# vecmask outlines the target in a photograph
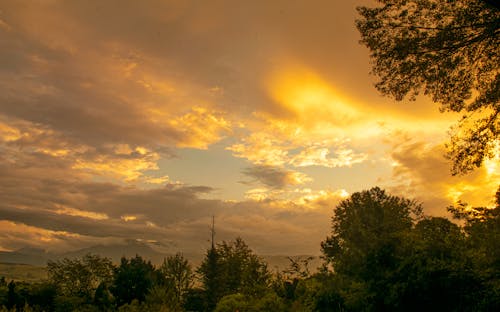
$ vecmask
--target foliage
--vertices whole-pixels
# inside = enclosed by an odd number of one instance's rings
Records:
[[[56,290],[54,286],[46,282],[38,282],[34,283],[11,280],[8,284],[0,285],[0,307],[4,306],[8,310],[28,311],[26,309],[27,305],[35,311],[54,311],[54,301],[56,294]]]
[[[480,282],[474,275],[469,265],[465,245],[466,237],[457,225],[444,218],[430,217],[420,221],[402,244],[400,260],[396,268],[392,273],[387,283],[389,290],[384,302],[385,305],[400,309],[404,307],[410,311],[419,311],[429,309],[460,311],[467,310],[467,307],[475,306],[474,299],[475,293],[480,286]]]
[[[167,305],[150,304],[146,302],[140,302],[136,299],[134,299],[131,303],[120,306],[118,310],[120,312],[148,312],[152,311],[159,312],[166,312],[177,311],[175,310],[171,310],[170,307],[166,306]]]
[[[184,305],[183,306],[184,310],[189,311],[203,311],[206,305],[205,301],[205,292],[203,289],[197,288],[190,288],[185,295]]]
[[[332,219],[332,234],[321,245],[325,259],[332,264],[335,272],[361,277],[373,274],[374,269],[380,270],[383,266],[388,267],[393,263],[392,254],[405,233],[410,230],[414,221],[422,216],[422,207],[414,201],[389,195],[379,188],[375,187],[367,191],[355,193],[348,199],[341,201],[334,210],[334,215]]]
[[[265,293],[270,281],[270,274],[264,261],[254,254],[241,238],[237,238],[234,242],[223,242],[207,251],[207,255],[198,270],[205,293],[207,305],[207,310],[213,309],[218,301],[224,296],[239,293],[253,297]]]
[[[283,312],[287,311],[285,301],[275,293],[271,291],[267,291],[266,294],[261,297],[252,299],[254,300],[249,303],[253,307],[253,311],[266,311]]]
[[[282,299],[272,292],[267,292],[264,296],[260,298],[256,298],[252,297],[239,293],[232,294],[224,296],[218,303],[214,311],[217,312],[232,312],[236,311],[243,312],[250,312],[269,311],[282,312],[287,311],[284,303]]]
[[[260,258],[252,252],[252,251],[241,238],[237,238],[234,242],[223,242],[217,246],[219,257],[219,263],[222,271],[223,281],[223,293],[228,294],[238,292],[252,296],[260,295],[268,285],[270,275],[267,268],[267,264]]]
[[[353,195],[336,206],[332,220],[332,234],[321,244],[327,265],[314,275],[308,269],[309,257],[290,257],[290,268],[273,276],[268,272],[266,264],[254,254],[240,237],[230,243],[223,242],[208,250],[206,257],[198,269],[202,288],[193,288],[191,267],[188,261],[180,254],[166,258],[162,266],[157,268],[139,256],[130,259],[122,258],[120,266],[111,271],[111,284],[107,276],[96,286],[99,274],[89,268],[106,260],[63,260],[52,265],[52,272],[83,272],[74,289],[85,289],[85,291],[68,291],[68,287],[60,287],[75,280],[74,275],[52,274],[61,285],[54,284],[56,279],[45,282],[31,283],[0,279],[0,311],[46,311],[50,312],[83,311],[89,312],[106,311],[138,312],[225,311],[255,312],[260,311],[318,311],[423,311],[427,310],[466,311],[499,311],[500,305],[500,187],[495,208],[471,208],[464,204],[449,209],[460,222],[460,226],[445,218],[422,216],[421,208],[415,201],[390,195],[379,188],[373,188]]]
[[[232,294],[224,296],[218,303],[214,311],[217,312],[231,312],[235,311],[246,312],[252,311],[250,309],[249,301],[247,297],[240,293],[235,293],[237,294]]]
[[[411,311],[434,310],[461,311],[495,311],[500,307],[500,270],[499,251],[500,224],[497,209],[466,209],[462,206],[451,210],[466,223],[462,228],[447,219],[438,217],[425,217],[420,214],[420,207],[413,201],[388,195],[377,187],[354,195],[338,205],[334,212],[332,234],[323,244],[324,257],[333,265],[333,272],[323,272],[300,282],[295,293],[297,301],[310,310],[319,311],[325,307],[342,311],[376,311],[399,310]]]
[[[193,287],[194,277],[193,273],[192,268],[187,259],[185,259],[179,252],[176,255],[168,257],[164,261],[162,265],[159,269],[160,273],[164,278],[166,282],[168,288],[172,289],[172,294],[176,299],[179,304],[183,303],[187,291]]]
[[[158,285],[154,285],[150,290],[146,297],[145,304],[149,311],[159,311],[166,310],[174,312],[175,311],[182,311],[182,302],[180,301],[174,288]]]
[[[116,299],[117,305],[120,306],[124,304],[130,304],[135,299],[140,302],[144,301],[149,290],[153,285],[155,281],[155,269],[151,262],[147,262],[139,256],[137,254],[134,258],[128,259],[123,257],[119,266],[115,269],[114,278],[111,289],[111,292]]]
[[[97,307],[100,309],[98,310],[104,311],[108,310],[112,308],[114,304],[114,299],[109,289],[110,284],[109,286],[107,283],[101,283],[98,287],[95,292],[93,304]]]
[[[358,8],[361,17],[356,23],[362,37],[361,42],[370,49],[372,61],[372,73],[379,77],[376,87],[382,94],[401,100],[407,96],[413,100],[421,92],[432,97],[433,101],[441,103],[442,110],[463,113],[463,117],[453,131],[449,148],[449,155],[454,161],[452,173],[463,173],[480,166],[485,157],[491,157],[497,152],[500,124],[500,74],[499,70],[500,58],[499,52],[500,40],[500,10],[498,6],[489,5],[487,1],[473,0],[440,1],[436,0],[377,0],[381,5],[374,8],[362,7]]]
[[[81,258],[71,259],[65,258],[58,261],[49,261],[47,267],[49,280],[52,284],[57,286],[60,294],[69,297],[81,297],[88,301],[92,300],[97,287],[102,283],[111,283],[113,276],[113,265],[110,259],[101,257],[97,255],[87,254]]]
[[[204,291],[203,295],[205,310],[210,311],[214,309],[218,301],[223,297],[222,290],[222,268],[220,264],[221,260],[218,251],[213,245],[212,248],[208,250],[205,258],[200,266],[196,272],[201,276],[200,280]]]
[[[310,272],[309,265],[310,261],[314,259],[314,257],[310,256],[305,257],[298,256],[294,257],[287,257],[290,262],[289,266],[283,271],[285,278],[289,280],[306,278],[310,276]]]
[[[500,185],[496,193],[495,204],[494,208],[482,207],[469,207],[465,204],[461,203],[456,207],[448,207],[454,217],[464,222],[464,230],[468,237],[467,242],[468,253],[472,263],[474,271],[474,275],[482,280],[482,292],[480,306],[482,310],[500,310]]]

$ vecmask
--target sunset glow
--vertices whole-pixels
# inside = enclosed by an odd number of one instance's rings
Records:
[[[458,118],[455,114],[439,112],[439,105],[424,96],[399,102],[381,96],[375,88],[366,47],[361,46],[354,24],[357,6],[368,1],[300,1],[293,5],[280,1],[247,1],[243,9],[233,2],[185,1],[125,1],[69,1],[49,1],[6,1],[0,9],[0,230],[0,250],[15,250],[28,246],[51,250],[70,251],[95,245],[137,240],[168,252],[200,252],[207,248],[212,215],[217,219],[217,240],[226,240],[241,236],[260,254],[319,254],[320,243],[329,232],[333,207],[352,193],[376,186],[423,203],[426,214],[445,216],[447,207],[461,200],[475,206],[490,206],[500,178],[498,155],[467,176],[450,176],[451,162],[445,158],[448,131]]]

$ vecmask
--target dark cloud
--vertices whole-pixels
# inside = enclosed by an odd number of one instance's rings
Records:
[[[265,253],[318,253],[319,243],[329,228],[329,210],[317,210],[285,201],[251,201],[235,202],[202,198],[212,192],[212,188],[205,186],[191,186],[171,184],[145,190],[133,185],[89,181],[80,171],[70,169],[69,164],[51,155],[22,153],[26,163],[38,165],[22,166],[20,161],[16,166],[0,165],[0,220],[11,222],[18,225],[0,232],[0,245],[14,249],[22,246],[28,242],[21,237],[11,239],[13,228],[27,226],[34,233],[29,245],[54,248],[77,248],[99,243],[128,239],[153,240],[170,247],[171,251],[202,252],[207,246],[211,216],[216,215],[218,240],[230,240],[240,235],[255,245],[257,251]],[[47,233],[53,241],[48,244],[36,232]]]
[[[264,185],[273,189],[282,189],[290,185],[295,185],[302,184],[310,179],[306,175],[296,171],[288,170],[284,168],[271,166],[261,165],[254,165],[254,166],[246,168],[241,172],[251,178],[256,180],[249,182],[258,182]],[[247,181],[242,183],[248,183]]]

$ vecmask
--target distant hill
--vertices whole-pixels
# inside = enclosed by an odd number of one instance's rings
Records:
[[[58,258],[74,258],[81,257],[89,253],[98,255],[109,258],[115,263],[119,263],[122,257],[130,258],[138,255],[145,259],[150,260],[153,264],[158,264],[162,263],[165,257],[169,256],[169,254],[162,253],[155,250],[146,243],[130,240],[124,244],[102,245],[98,245],[70,252],[64,253],[59,255]]]
[[[148,244],[131,240],[121,244],[98,245],[69,252],[61,253],[49,253],[42,249],[28,247],[9,252],[5,251],[0,251],[0,263],[24,264],[38,266],[46,266],[48,260],[56,260],[64,258],[74,258],[81,257],[88,253],[95,254],[112,259],[113,262],[118,263],[123,256],[130,258],[139,255],[155,264],[159,264],[163,262],[163,259],[169,255],[157,251],[150,247]]]
[[[12,280],[19,281],[23,281],[34,282],[42,280],[47,278],[47,272],[45,267],[40,266],[36,266],[24,264],[0,263],[0,277],[4,277],[8,281]]]
[[[31,266],[45,267],[48,260],[56,260],[64,258],[79,258],[87,254],[96,254],[105,257],[110,258],[113,262],[118,264],[123,256],[130,258],[138,255],[156,265],[160,265],[166,257],[172,254],[163,253],[155,249],[145,242],[130,240],[121,244],[97,245],[69,252],[61,253],[49,253],[42,249],[34,248],[23,248],[12,252],[0,251],[0,263],[9,264],[20,264],[29,265],[24,268]],[[269,270],[274,272],[286,269],[291,264],[287,255],[263,255],[262,258],[267,262]],[[196,268],[202,261],[205,255],[204,253],[194,254],[188,254],[184,253],[184,255],[191,263]],[[309,262],[309,270],[314,273],[321,264],[321,261],[318,256]],[[293,256],[293,258],[307,258],[307,255]],[[16,269],[21,269],[24,267],[19,267]]]
[[[10,252],[4,251],[0,251],[0,263],[24,264],[28,265],[39,266],[45,266],[48,260],[52,258],[56,257],[56,255],[48,253],[45,250],[36,248],[27,247],[14,251]]]

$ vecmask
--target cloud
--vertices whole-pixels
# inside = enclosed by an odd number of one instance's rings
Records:
[[[0,230],[0,246],[9,249],[15,249],[23,246],[27,240],[23,239],[13,240],[9,238],[26,228],[37,234],[30,238],[30,245],[42,247],[48,246],[52,249],[84,247],[93,244],[128,239],[154,240],[165,245],[172,246],[170,251],[181,250],[187,252],[201,253],[208,246],[206,242],[209,236],[210,215],[215,215],[217,220],[217,240],[229,240],[240,235],[261,252],[270,254],[319,253],[319,243],[328,233],[330,209],[312,210],[288,201],[272,201],[268,202],[246,201],[233,203],[216,201],[212,202],[188,195],[192,192],[184,189],[175,191],[151,192],[131,190],[113,196],[104,192],[101,185],[87,186],[93,189],[93,198],[85,201],[71,211],[30,209],[23,209],[2,204],[0,218],[11,225]],[[98,218],[90,212],[97,209],[108,218]],[[105,203],[113,203],[120,206],[119,212],[116,206],[101,205]],[[86,215],[73,212],[80,211],[90,211]],[[151,203],[155,203],[155,209],[150,208]],[[129,204],[125,203],[126,199],[133,202]],[[122,217],[117,215],[126,212]],[[180,206],[180,201],[186,204]],[[57,239],[52,238],[57,234]]]
[[[43,245],[47,246],[60,245],[65,246],[62,248],[72,248],[71,243],[67,244],[73,239],[79,239],[80,237],[75,234],[70,234],[65,232],[61,232],[46,230],[42,228],[34,227],[23,224],[5,220],[0,220],[0,226],[2,230],[0,230],[0,249],[11,251],[27,246],[34,246],[41,247]]]
[[[329,215],[336,201],[341,198],[340,193],[328,195],[324,192],[322,202],[311,193],[298,192],[296,198],[279,198],[264,200],[225,201],[218,199],[204,199],[214,190],[209,187],[167,183],[161,187],[146,189],[132,184],[92,181],[85,172],[71,168],[72,163],[58,156],[40,153],[21,153],[14,167],[2,159],[0,167],[0,221],[7,226],[0,228],[0,248],[11,250],[27,245],[58,250],[76,249],[96,244],[106,244],[131,239],[154,240],[164,245],[168,252],[181,251],[199,253],[206,249],[211,215],[215,215],[217,219],[217,239],[228,240],[240,235],[261,252],[273,254],[318,253],[319,243],[326,235],[329,229]],[[115,150],[127,154],[134,150],[121,146]],[[308,200],[301,200],[305,195],[309,196]]]
[[[318,166],[330,168],[347,167],[362,163],[368,159],[368,153],[354,150],[354,145],[360,144],[358,140],[354,141],[346,137],[347,129],[345,134],[340,133],[335,127],[331,132],[326,128],[322,132],[317,129],[308,129],[296,123],[272,119],[266,116],[260,117],[266,121],[266,125],[260,127],[248,135],[243,137],[240,142],[228,147],[227,150],[232,151],[234,156],[246,159],[258,166],[288,166],[299,167]]]
[[[0,73],[1,81],[0,109],[3,117],[30,122],[62,137],[75,144],[98,147],[112,143],[139,145],[152,149],[176,146],[204,148],[220,139],[220,133],[227,131],[231,124],[212,108],[213,97],[209,96],[209,87],[202,86],[184,79],[177,79],[164,73],[159,76],[158,71],[167,66],[164,61],[150,57],[148,52],[139,52],[128,42],[118,42],[111,44],[98,44],[87,42],[86,33],[92,26],[88,24],[80,24],[81,20],[69,21],[62,11],[69,8],[55,2],[50,5],[29,5],[22,11],[14,5],[8,16],[13,22],[13,30],[2,36],[1,43],[5,48],[2,59],[6,66]],[[73,33],[74,38],[69,38],[62,32],[52,27],[51,18],[71,28],[81,28]],[[34,13],[40,29],[32,29],[26,21]],[[48,15],[37,15],[37,10]]]
[[[489,171],[487,167],[482,167],[465,176],[452,176],[450,171],[451,165],[450,160],[445,158],[446,150],[442,144],[434,145],[418,141],[403,142],[390,153],[393,160],[393,182],[396,186],[392,189],[406,196],[410,195],[416,197],[424,203],[424,208],[428,213],[440,215],[447,215],[445,208],[460,201],[468,203],[474,206],[492,206],[495,192],[500,184],[500,176],[497,172]]]
[[[278,167],[266,166],[253,166],[251,167],[245,168],[242,172],[246,175],[252,178],[266,186],[275,189],[282,189],[288,186],[298,185],[303,184],[312,180],[311,178],[304,174],[296,171],[287,170],[283,168]]]
[[[293,156],[289,163],[297,167],[314,166],[320,166],[332,168],[339,167],[350,167],[354,164],[360,163],[364,161],[368,158],[368,155],[360,153],[355,153],[352,149],[338,148],[335,152],[336,157],[328,157],[330,151],[328,147],[316,146],[308,146],[298,154]]]
[[[211,112],[204,108],[200,107],[193,107],[190,112],[170,121],[170,124],[174,127],[179,127],[184,135],[183,136],[190,139],[183,140],[177,143],[177,146],[182,147],[187,147],[203,149],[207,149],[210,144],[218,142],[221,138],[221,133],[225,132],[226,133],[230,132],[231,128],[231,124],[229,121],[225,120],[221,113]]]
[[[421,98],[415,103],[398,103],[381,98],[373,87],[367,68],[367,52],[358,45],[358,35],[353,23],[356,14],[355,6],[367,1],[300,1],[286,4],[282,1],[214,2],[171,1],[20,1],[3,3],[0,19],[0,224],[0,248],[13,249],[28,244],[65,249],[129,239],[151,240],[186,251],[199,251],[206,247],[211,216],[216,214],[218,239],[232,239],[240,234],[253,247],[265,253],[318,253],[320,242],[330,230],[331,209],[347,194],[349,179],[357,187],[366,186],[365,169],[374,177],[380,173],[369,166],[388,163],[377,158],[387,146],[383,139],[394,140],[387,133],[396,129],[423,140],[440,141],[454,115],[440,115],[435,104]],[[440,207],[451,199],[475,200],[483,194],[475,185],[493,184],[494,168],[487,174],[482,170],[466,180],[449,180],[445,164],[436,157],[441,151],[425,144],[401,144],[390,148],[389,161],[395,163],[392,176],[385,182],[402,192],[409,190],[429,202],[431,207]],[[204,157],[215,156],[232,162],[259,185],[249,190],[237,182],[238,174],[207,177],[213,181],[202,187],[182,183],[183,179],[196,181],[189,162],[204,163]],[[240,187],[240,200],[230,201],[217,197],[219,181]],[[175,157],[185,157],[184,172],[177,170]],[[190,149],[199,149],[201,158],[189,159]],[[244,165],[226,154],[246,160]]]

